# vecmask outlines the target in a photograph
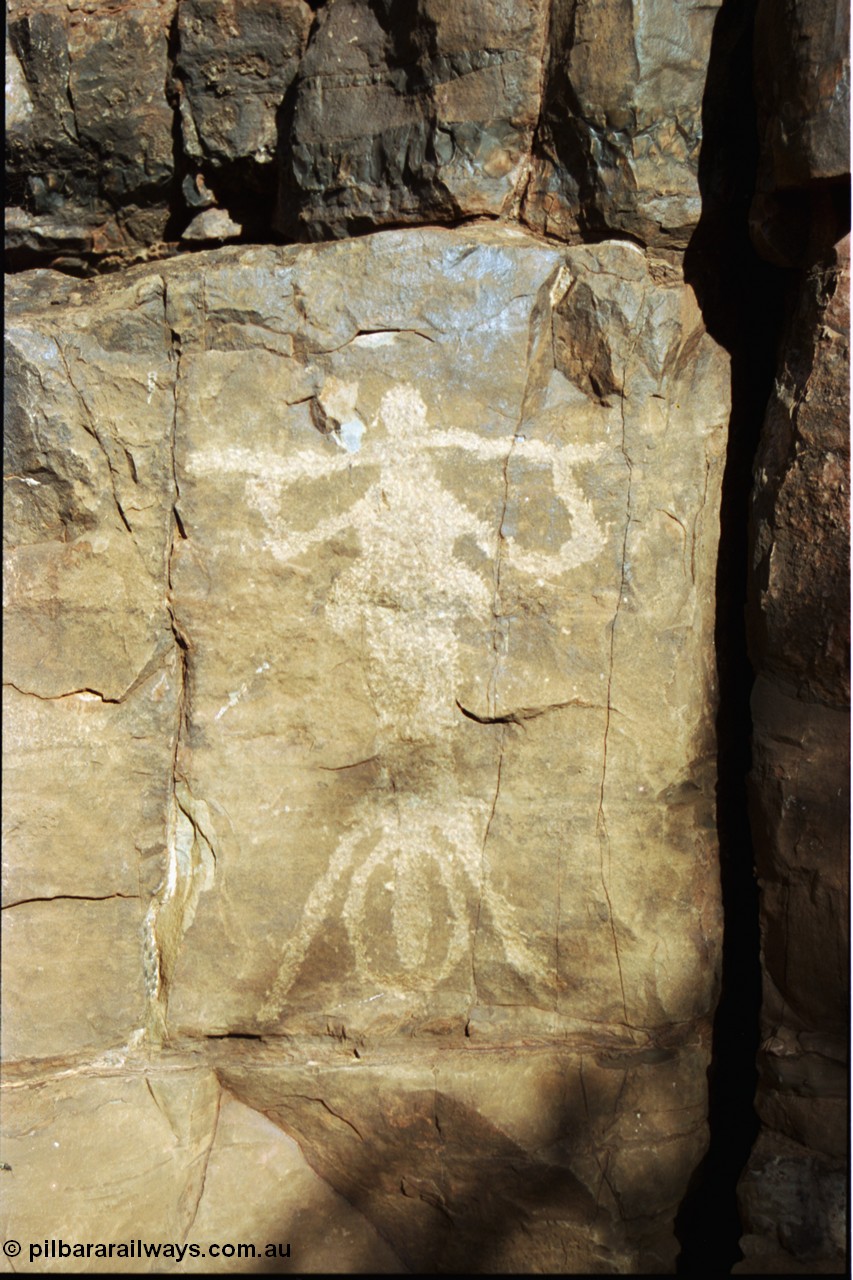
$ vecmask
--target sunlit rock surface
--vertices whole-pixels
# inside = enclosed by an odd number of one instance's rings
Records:
[[[331,1253],[316,1243],[318,1214],[340,1226],[342,1269],[487,1269],[658,1270],[674,1265],[673,1217],[706,1143],[706,1077],[720,938],[714,811],[713,585],[729,371],[678,271],[623,242],[563,250],[509,228],[395,231],[326,247],[226,249],[90,283],[34,272],[15,281],[9,308],[6,680],[15,742],[8,794],[11,935],[21,947],[3,1018],[14,1098],[57,1132],[56,1222],[75,1212],[73,1127],[101,1090],[122,1123],[97,1110],[99,1178],[120,1179],[131,1127],[159,1108],[177,1154],[165,1173],[154,1141],[135,1154],[150,1170],[137,1200],[165,1239],[227,1238],[236,1230],[232,1186],[269,1166],[251,1231],[277,1239],[264,1205],[275,1201],[303,1269],[327,1270]],[[44,1165],[31,1172],[7,1210],[23,1237]],[[55,780],[37,817],[30,802],[49,770]]]

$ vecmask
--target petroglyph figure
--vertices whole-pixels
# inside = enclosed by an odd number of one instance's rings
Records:
[[[428,961],[431,981],[445,979],[470,952],[472,928],[478,911],[490,916],[509,963],[523,976],[533,976],[539,966],[513,918],[513,908],[489,885],[484,865],[484,842],[492,805],[460,794],[454,773],[450,729],[458,723],[459,647],[456,625],[462,616],[479,619],[487,634],[496,621],[495,557],[500,555],[521,572],[553,578],[596,557],[606,538],[571,472],[579,460],[598,454],[599,446],[549,447],[535,440],[520,443],[527,457],[550,464],[556,495],[571,513],[572,537],[553,555],[526,550],[472,513],[439,482],[430,453],[436,449],[460,448],[505,464],[509,442],[459,430],[427,430],[427,409],[418,392],[409,385],[395,385],[384,395],[374,426],[359,431],[354,389],[338,383],[332,391],[338,419],[346,429],[342,454],[332,460],[307,450],[247,480],[247,500],[262,513],[270,532],[264,546],[279,560],[293,562],[311,546],[354,528],[358,533],[362,553],[334,584],[325,615],[333,628],[362,647],[377,717],[377,753],[387,771],[418,746],[419,766],[417,794],[404,790],[365,797],[363,816],[341,837],[327,870],[310,892],[300,926],[289,940],[261,1015],[270,1021],[279,1014],[312,940],[319,934],[349,874],[341,915],[361,973],[387,984],[412,982]],[[309,532],[297,533],[287,528],[281,514],[283,490],[300,479],[348,466],[364,438],[363,460],[379,467],[379,477],[347,511],[321,520]],[[370,937],[368,903],[378,893],[391,893],[392,939]],[[454,550],[458,540],[467,534],[485,555],[482,573],[464,563]],[[439,922],[429,915],[438,882],[445,902],[445,918]]]

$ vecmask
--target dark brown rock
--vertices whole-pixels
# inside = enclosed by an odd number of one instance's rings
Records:
[[[524,206],[524,219],[542,231],[568,239],[589,234],[622,234],[648,245],[685,248],[700,216],[698,165],[702,133],[702,104],[716,3],[624,0],[603,4],[598,0],[555,0],[551,19],[550,58],[542,114]]]
[[[277,137],[276,114],[293,79],[306,42],[313,14],[309,5],[302,0],[180,0],[177,18],[178,46],[174,74],[179,100],[183,153],[192,167],[208,166],[212,170],[236,166],[242,180],[261,190],[274,187],[274,165]]]
[[[766,190],[802,187],[819,180],[843,178],[849,174],[849,62],[850,10],[844,0],[758,0],[755,37],[755,80],[761,150],[760,185]]]
[[[749,219],[753,240],[761,255],[783,266],[805,266],[823,257],[849,227],[850,8],[846,0],[758,0],[755,35],[755,79],[760,153],[756,190]]]
[[[757,1110],[764,1126],[739,1188],[747,1262],[786,1271],[808,1263],[840,1266],[844,1244],[844,1173],[847,1155],[847,1030],[849,1014],[849,408],[849,241],[843,242],[831,260],[805,274],[783,347],[756,462],[752,512],[751,646],[758,677],[753,694],[753,755],[750,782],[753,834],[761,897],[763,993]]]
[[[150,245],[163,238],[168,214],[167,203],[173,172],[172,114],[165,92],[168,69],[168,30],[175,6],[170,0],[139,0],[130,11],[116,2],[102,5],[62,4],[47,0],[15,0],[9,18],[11,102],[7,135],[7,180],[14,209],[6,247],[24,264],[41,255],[101,256]]]
[[[754,579],[751,621],[753,655],[757,667],[787,684],[799,696],[839,707],[849,699],[849,548],[847,535],[849,504],[849,432],[848,381],[849,359],[849,241],[843,243],[830,263],[815,268],[805,277],[788,330],[756,460],[752,518],[752,568]]]
[[[496,216],[513,211],[526,173],[527,158],[538,116],[547,10],[544,0],[509,5],[501,0],[381,0],[339,0],[321,9],[295,83],[292,115],[287,118],[277,225],[286,233],[310,238],[339,237],[361,229],[392,224],[451,220],[472,215]]]

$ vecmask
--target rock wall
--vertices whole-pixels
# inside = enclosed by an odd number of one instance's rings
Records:
[[[14,266],[48,261],[71,271],[94,261],[108,267],[174,252],[179,245],[222,242],[245,234],[264,240],[275,230],[291,239],[342,237],[376,227],[449,222],[480,216],[518,219],[538,231],[572,241],[616,235],[646,246],[684,250],[700,214],[698,175],[702,101],[716,2],[597,0],[342,0],[310,5],[302,0],[135,0],[130,12],[117,0],[13,0],[8,30],[7,249]]]
[[[707,1080],[723,938],[715,801],[719,516],[731,405],[729,353],[710,334],[683,262],[703,212],[702,141],[718,4],[626,1],[180,0],[13,0],[8,27],[7,168],[9,173],[6,409],[4,1235],[24,1245],[14,1269],[40,1269],[49,1240],[114,1242],[125,1271],[163,1266],[126,1242],[163,1243],[184,1270],[259,1270],[268,1243],[300,1271],[670,1272],[677,1264],[676,1214],[709,1146]],[[767,980],[759,1110],[766,1127],[742,1181],[745,1265],[836,1266],[844,966],[841,936],[843,780],[826,781],[837,760],[847,599],[841,601],[843,501],[827,502],[844,470],[843,289],[834,246],[843,230],[842,106],[821,134],[813,68],[844,82],[827,8],[790,2],[792,30],[806,33],[797,112],[777,128],[779,87],[793,78],[775,37],[756,41],[762,154],[750,218],[758,249],[802,278],[764,430],[754,514],[755,810]],[[51,1269],[116,1269],[115,1256],[52,1257]],[[214,1258],[212,1247],[243,1242],[257,1252]]]
[[[704,1074],[720,932],[713,813],[713,600],[710,591],[727,402],[727,366],[680,277],[623,242],[567,251],[506,228],[394,232],[332,246],[225,250],[82,284],[48,272],[21,279],[9,308],[9,446],[15,504],[7,578],[7,723],[16,739],[7,939],[5,1054],[21,1065],[20,1103],[41,1110],[47,1168],[91,1096],[92,1074],[129,1109],[128,1088],[174,1075],[198,1082],[175,1108],[213,1159],[216,1079],[242,1109],[274,1119],[262,1160],[273,1160],[285,1134],[328,1185],[363,1214],[348,1267],[377,1233],[398,1267],[505,1267],[660,1269],[674,1258],[671,1218],[705,1143]],[[195,1240],[203,1220],[226,1239],[238,1212],[154,1177],[150,1211],[176,1195],[188,1208],[179,1233]],[[101,1159],[105,1178],[127,1145],[106,1111]],[[51,1080],[61,1062],[68,1111],[23,1079]],[[32,812],[31,795],[45,785],[46,750],[57,778],[48,813]],[[222,1177],[251,1176],[238,1150]]]
[[[774,5],[759,5],[757,56],[762,159],[750,223],[759,250],[791,269],[789,317],[757,455],[751,515],[751,650],[757,676],[753,696],[753,759],[750,783],[756,866],[761,894],[763,989],[757,1108],[763,1127],[740,1185],[745,1259],[738,1270],[843,1269],[847,1242],[849,955],[849,346],[850,314],[849,235],[838,241],[849,199],[849,72],[845,57],[849,36],[849,10],[797,0],[786,5],[786,23],[780,26]]]

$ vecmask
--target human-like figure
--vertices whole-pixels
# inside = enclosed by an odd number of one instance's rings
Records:
[[[406,384],[392,387],[382,398],[378,419],[385,434],[367,430],[363,460],[379,466],[379,477],[347,511],[321,520],[309,532],[292,533],[280,518],[281,489],[318,470],[317,452],[289,459],[288,473],[272,486],[264,478],[248,481],[248,496],[270,526],[269,552],[281,561],[295,561],[313,545],[355,528],[362,553],[335,583],[325,612],[330,625],[342,635],[361,637],[377,714],[377,754],[386,771],[416,743],[430,763],[421,765],[417,793],[398,789],[391,805],[374,794],[365,798],[363,818],[341,838],[326,870],[310,892],[300,925],[289,941],[263,1011],[267,1020],[278,1016],[313,938],[322,929],[344,876],[350,876],[341,914],[360,971],[386,984],[415,981],[428,960],[430,982],[443,980],[470,951],[473,905],[490,914],[510,965],[531,978],[536,970],[534,958],[514,919],[513,908],[489,885],[484,862],[484,840],[492,804],[460,794],[452,757],[452,733],[459,715],[454,693],[460,683],[457,623],[465,614],[493,630],[497,613],[495,563],[501,555],[521,571],[552,578],[597,556],[605,537],[570,471],[590,447],[550,448],[537,441],[495,439],[460,430],[433,431],[427,429],[427,410],[417,390]],[[550,463],[557,492],[572,512],[572,536],[555,555],[523,550],[496,528],[488,526],[441,484],[429,453],[450,445],[505,464],[509,448],[524,448],[527,455]],[[367,907],[370,894],[390,892],[393,940],[371,937]],[[454,553],[458,540],[467,534],[485,556],[481,573]],[[349,419],[346,402],[338,415],[348,433],[347,446],[362,445],[352,390]],[[447,911],[437,930],[427,908],[436,879],[443,888]],[[348,397],[338,384],[337,400]]]

